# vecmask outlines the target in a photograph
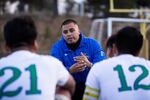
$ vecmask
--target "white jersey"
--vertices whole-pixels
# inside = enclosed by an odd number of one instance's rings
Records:
[[[47,56],[35,54],[28,51],[22,50],[18,51],[17,51],[6,57],[3,57],[0,61],[0,100],[54,100],[55,94],[56,85],[60,85],[61,86],[65,84],[69,78],[69,74],[60,61],[48,55]]]
[[[92,89],[98,90],[99,100],[150,100],[150,61],[144,59],[139,57],[135,57],[131,55],[121,55],[117,57],[110,58],[101,62],[95,64],[92,69],[91,69],[87,78],[86,85]]]

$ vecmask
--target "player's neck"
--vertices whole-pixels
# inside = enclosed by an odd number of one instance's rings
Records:
[[[9,51],[12,52],[10,53],[21,50],[26,50],[32,52],[36,52],[36,49],[35,48],[31,46],[32,47],[28,46],[19,46],[21,47],[13,48]]]

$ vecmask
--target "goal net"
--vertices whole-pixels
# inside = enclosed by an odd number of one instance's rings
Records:
[[[141,32],[143,35],[144,39],[144,43],[141,51],[140,56],[145,58],[148,59],[150,58],[149,51],[150,51],[149,49],[150,33],[150,20],[146,19],[142,19],[128,18],[109,18],[105,19],[95,19],[92,24],[91,31],[89,35],[89,36],[98,40],[104,49],[105,51],[105,45],[107,38],[113,34],[115,34],[117,31],[126,26],[133,26],[141,30]]]

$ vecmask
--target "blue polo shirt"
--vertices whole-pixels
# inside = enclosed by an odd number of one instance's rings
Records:
[[[103,50],[96,40],[89,38],[86,37],[81,34],[81,41],[79,47],[74,51],[68,48],[66,43],[63,37],[54,44],[51,50],[51,55],[59,59],[67,69],[68,71],[70,67],[75,63],[76,63],[73,58],[77,56],[80,56],[81,54],[81,52],[86,55],[89,61],[94,64],[95,63],[102,60],[106,58],[106,57]],[[85,83],[87,75],[90,69],[91,68],[86,68],[84,71],[76,73],[73,73],[72,75],[77,83],[83,82]]]

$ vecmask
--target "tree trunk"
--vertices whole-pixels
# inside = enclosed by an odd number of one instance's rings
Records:
[[[58,16],[58,0],[53,0],[53,6],[52,4],[53,8],[53,16]]]

